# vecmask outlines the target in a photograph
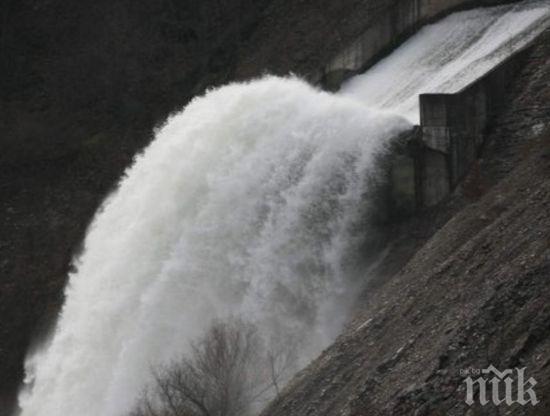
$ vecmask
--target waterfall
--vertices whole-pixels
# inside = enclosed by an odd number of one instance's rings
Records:
[[[360,272],[355,256],[370,227],[364,220],[374,208],[368,198],[379,175],[376,160],[387,149],[390,139],[409,129],[416,120],[418,92],[451,92],[465,85],[527,43],[548,24],[548,2],[526,2],[516,5],[459,13],[427,27],[367,73],[351,80],[338,95],[323,92],[296,78],[267,77],[247,83],[227,85],[197,98],[156,132],[156,138],[128,170],[115,192],[105,201],[88,230],[81,256],[75,260],[75,272],[70,275],[63,308],[51,339],[27,358],[25,386],[18,397],[22,416],[124,416],[151,378],[150,368],[181,356],[214,320],[241,316],[256,323],[266,337],[300,337],[300,358],[305,364],[332,340],[341,328],[356,289],[349,276]]]
[[[252,319],[264,333],[282,336],[298,333],[303,341],[302,358],[311,359],[338,331],[348,293],[346,256],[350,253],[359,223],[369,204],[364,200],[376,156],[384,150],[387,139],[411,127],[400,117],[374,113],[358,101],[321,92],[299,80],[269,77],[251,83],[228,85],[196,99],[181,113],[170,119],[124,177],[118,189],[105,203],[88,231],[82,256],[66,290],[66,302],[50,345],[27,362],[27,382],[34,387],[20,398],[24,415],[65,416],[123,415],[150,377],[151,366],[179,356],[213,320],[237,315]]]

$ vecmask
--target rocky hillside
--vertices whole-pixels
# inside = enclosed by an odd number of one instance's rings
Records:
[[[434,212],[428,212],[401,225],[394,250],[390,253],[378,273],[383,278],[372,282],[362,300],[356,317],[336,343],[298,377],[271,407],[265,411],[264,416],[345,415],[353,416],[400,415],[550,415],[550,204],[550,32],[546,31],[530,54],[527,64],[510,90],[490,133],[490,141],[479,164],[453,198]],[[491,364],[500,369],[527,367],[527,375],[539,381],[535,390],[541,402],[536,407],[515,405],[509,408],[467,406],[463,369],[486,369]],[[395,274],[396,263],[404,266]]]

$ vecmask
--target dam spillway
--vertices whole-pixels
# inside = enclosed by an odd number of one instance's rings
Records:
[[[357,75],[343,84],[340,93],[358,99],[372,108],[400,114],[413,123],[418,124],[420,115],[418,95],[428,93],[456,93],[526,46],[548,26],[550,17],[548,13],[548,1],[525,1],[517,4],[479,9],[455,13],[434,24],[427,25],[390,55],[372,67],[365,74]]]
[[[457,91],[524,46],[547,26],[550,9],[548,2],[524,2],[516,5],[462,12],[426,28],[367,73],[349,81],[338,95],[318,91],[296,79],[269,78],[220,88],[194,100],[184,111],[172,117],[122,180],[118,189],[107,199],[89,229],[82,254],[75,262],[77,271],[70,276],[64,307],[51,340],[28,358],[26,386],[19,397],[23,416],[96,415],[124,416],[150,378],[150,366],[177,358],[212,320],[236,316],[251,317],[267,336],[301,336],[303,361],[307,362],[338,333],[355,288],[349,277],[362,271],[355,269],[354,256],[369,230],[363,219],[368,216],[370,184],[377,179],[376,157],[386,151],[388,142],[418,120],[418,93]]]

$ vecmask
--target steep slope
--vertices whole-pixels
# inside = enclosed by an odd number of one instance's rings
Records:
[[[535,388],[541,403],[537,407],[513,405],[506,414],[547,415],[550,409],[550,309],[548,305],[550,294],[550,136],[546,129],[550,124],[549,102],[550,34],[548,30],[539,40],[518,80],[511,90],[491,133],[491,141],[478,165],[453,199],[438,211],[439,220],[451,219],[425,243],[399,272],[368,289],[356,318],[339,340],[311,366],[300,374],[275,403],[265,411],[264,416],[321,415],[502,415],[496,407],[468,408],[465,403],[465,385],[460,370],[487,368],[491,363],[500,369],[522,367],[540,383]],[[421,243],[422,238],[415,238],[415,228],[423,218],[416,218],[402,228],[410,246]],[[403,250],[394,250],[385,262],[404,261]],[[432,213],[425,213],[424,222],[434,218]]]

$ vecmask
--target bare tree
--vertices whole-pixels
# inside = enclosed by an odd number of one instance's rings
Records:
[[[154,386],[145,392],[141,401],[131,416],[246,416],[256,411],[272,397],[279,394],[280,388],[292,369],[294,354],[284,342],[276,344],[271,342],[268,348],[259,334],[255,326],[241,321],[234,321],[229,323],[216,322],[201,340],[192,346],[191,354],[177,362],[154,371]]]

